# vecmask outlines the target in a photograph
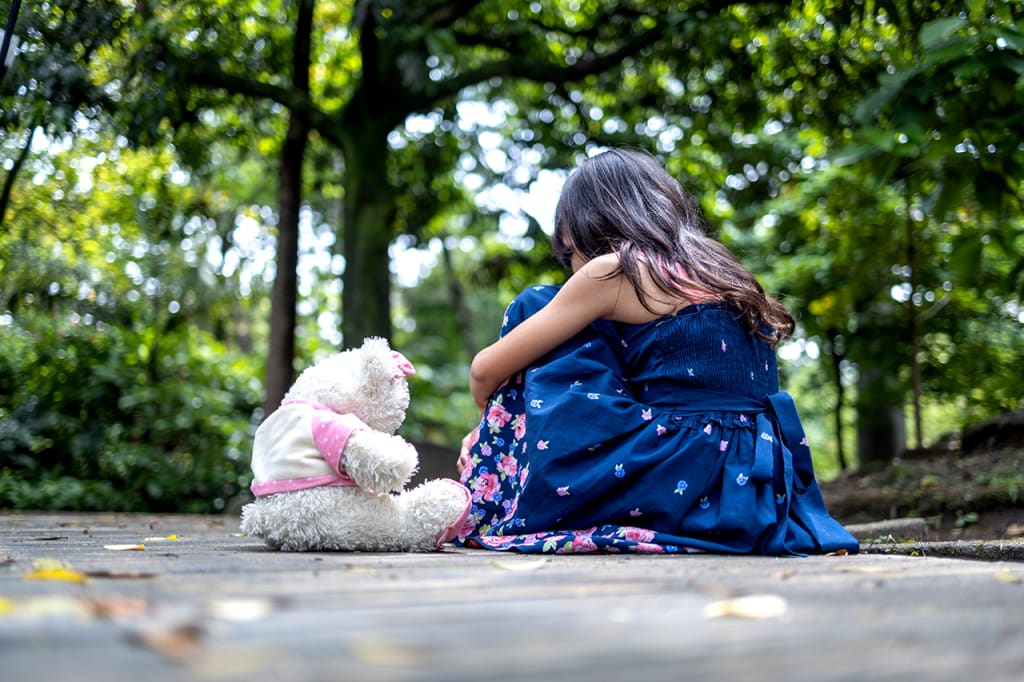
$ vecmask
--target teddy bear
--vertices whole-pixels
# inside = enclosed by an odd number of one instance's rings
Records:
[[[383,338],[366,338],[360,347],[332,354],[301,372],[277,409],[262,422],[255,433],[251,464],[254,477],[251,489],[256,499],[242,508],[241,529],[246,535],[262,538],[270,547],[285,551],[434,551],[453,538],[469,514],[471,496],[465,487],[452,479],[429,480],[410,490],[403,489],[419,464],[416,448],[395,433],[403,422],[409,402],[408,378],[415,368]]]

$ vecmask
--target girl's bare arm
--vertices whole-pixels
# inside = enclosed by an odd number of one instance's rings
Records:
[[[473,360],[470,371],[470,390],[477,405],[483,408],[497,387],[508,377],[524,368],[579,332],[596,319],[612,316],[622,289],[629,286],[620,274],[607,275],[618,271],[617,255],[610,254],[590,260],[574,274],[547,305],[521,323],[496,342],[479,352]]]

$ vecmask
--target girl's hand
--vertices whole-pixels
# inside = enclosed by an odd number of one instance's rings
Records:
[[[462,439],[460,453],[456,465],[460,478],[472,467],[472,461],[469,450],[477,443],[479,436],[479,428],[475,428]]]

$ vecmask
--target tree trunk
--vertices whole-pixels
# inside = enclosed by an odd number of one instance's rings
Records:
[[[924,447],[921,408],[921,369],[919,359],[920,333],[918,327],[918,320],[914,297],[916,290],[916,247],[915,236],[913,227],[910,180],[908,179],[905,191],[906,211],[906,250],[910,274],[909,281],[911,293],[907,303],[908,308],[907,331],[910,343],[910,361],[912,384],[912,401],[914,432],[916,448],[920,449]]]
[[[904,396],[888,373],[879,368],[867,368],[861,372],[857,386],[857,442],[858,458],[861,468],[872,468],[886,465],[905,450],[905,421],[902,406]]]
[[[277,408],[294,378],[294,358],[296,314],[299,216],[302,202],[302,168],[309,132],[308,119],[297,109],[291,109],[289,117],[289,125],[282,148],[278,177],[278,210],[279,216],[275,280],[272,293],[268,357],[266,367],[266,390],[263,413],[265,417]],[[300,0],[293,51],[293,88],[309,93],[309,71],[313,8],[313,0]]]
[[[345,151],[346,170],[345,217],[343,228],[345,263],[342,298],[342,342],[344,347],[358,347],[366,337],[377,336],[391,340],[390,292],[391,286],[389,248],[392,241],[396,210],[395,191],[389,184],[387,172],[387,130],[364,117],[361,125],[350,129],[360,131],[358,135],[346,134],[347,145]]]
[[[478,350],[475,345],[473,335],[471,331],[473,328],[472,317],[466,305],[464,293],[453,264],[450,251],[442,236],[441,243],[442,260],[448,281],[450,297],[461,332],[460,336],[467,359],[471,362]]]
[[[281,159],[278,196],[279,212],[278,235],[276,249],[276,274],[272,292],[268,356],[267,360],[264,411],[264,416],[268,416],[278,405],[294,378],[294,356],[297,294],[298,218],[301,201],[301,159],[304,152],[297,147],[305,141],[305,133],[300,130],[292,115]]]
[[[845,392],[842,380],[842,367],[843,353],[840,347],[838,330],[830,328],[827,332],[830,343],[830,356],[832,360],[833,375],[835,379],[836,395],[836,402],[833,415],[836,438],[836,451],[839,469],[842,473],[849,469],[843,441],[842,412],[845,405]]]
[[[0,227],[3,226],[6,213],[13,187],[20,170],[28,156],[34,136],[36,126],[34,120],[29,126],[26,141],[16,157],[12,166],[5,178],[4,184],[0,193]]]

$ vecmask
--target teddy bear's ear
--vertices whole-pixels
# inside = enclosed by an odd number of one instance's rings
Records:
[[[359,353],[362,358],[360,365],[363,371],[366,383],[373,385],[388,383],[395,375],[396,362],[391,349],[386,339],[379,337],[367,337],[360,348]]]

